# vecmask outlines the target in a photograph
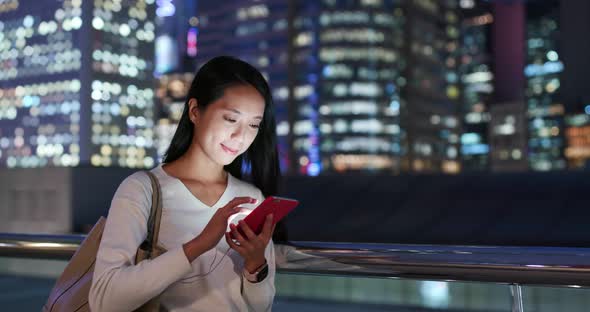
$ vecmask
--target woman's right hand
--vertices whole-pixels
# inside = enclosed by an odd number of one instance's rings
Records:
[[[256,203],[256,199],[249,197],[236,197],[223,207],[218,209],[203,230],[197,237],[185,244],[183,246],[185,253],[190,262],[197,258],[200,255],[216,246],[224,235],[227,230],[228,222],[229,217],[234,214],[240,212],[241,208],[239,206],[243,204],[251,204]]]

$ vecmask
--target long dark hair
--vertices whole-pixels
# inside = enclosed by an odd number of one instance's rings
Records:
[[[281,178],[278,157],[274,106],[270,89],[266,81],[259,71],[249,64],[236,58],[225,56],[219,56],[210,60],[199,69],[192,82],[186,98],[185,106],[176,131],[163,160],[164,164],[173,162],[187,152],[193,139],[193,125],[189,118],[189,100],[193,98],[197,100],[199,110],[203,111],[213,102],[222,97],[227,88],[238,85],[249,85],[255,88],[264,99],[265,105],[263,118],[256,137],[251,145],[245,153],[239,156],[230,164],[225,166],[225,170],[234,176],[241,179],[243,174],[243,164],[249,169],[250,178],[252,183],[261,190],[264,196],[276,195],[278,191],[278,186]],[[284,226],[281,222],[275,230],[275,234],[281,233],[279,237],[275,236],[279,240],[287,240]]]

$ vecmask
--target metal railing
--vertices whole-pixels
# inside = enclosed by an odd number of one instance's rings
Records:
[[[521,285],[559,286],[576,288],[590,287],[590,248],[532,247],[462,246],[380,244],[357,243],[289,242],[291,243],[275,245],[277,270],[283,273],[366,276],[428,280],[499,283],[511,285],[512,311],[521,311],[523,307]],[[0,233],[0,257],[13,257],[39,259],[55,259],[68,260],[74,253],[85,236],[81,235],[50,235],[4,234]]]

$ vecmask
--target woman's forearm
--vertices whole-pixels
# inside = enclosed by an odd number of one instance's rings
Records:
[[[191,263],[201,255],[207,251],[206,247],[204,245],[200,239],[199,236],[198,236],[183,245],[183,249],[186,256],[189,262]]]

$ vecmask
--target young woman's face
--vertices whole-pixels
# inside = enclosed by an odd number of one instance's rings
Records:
[[[265,107],[265,101],[261,94],[251,85],[239,85],[226,88],[222,97],[208,105],[204,111],[198,110],[198,103],[193,99],[189,100],[190,110],[190,118],[194,125],[195,132],[193,144],[197,143],[207,156],[215,162],[221,165],[228,165],[237,157],[246,151],[255,139],[262,120]]]

